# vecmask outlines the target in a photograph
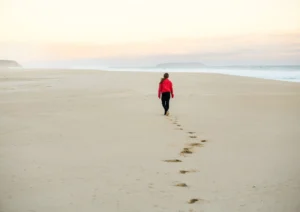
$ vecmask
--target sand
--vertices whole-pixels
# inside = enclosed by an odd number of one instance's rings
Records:
[[[160,101],[157,97],[157,88],[161,73],[114,72],[69,70],[12,70],[0,72],[0,205],[0,212],[120,212],[215,212],[234,211],[251,212],[300,212],[300,83],[293,83],[214,74],[199,74],[170,73],[170,77],[174,84],[175,98],[170,101],[170,117],[163,116],[163,111]],[[178,160],[178,162],[169,162],[165,160]]]

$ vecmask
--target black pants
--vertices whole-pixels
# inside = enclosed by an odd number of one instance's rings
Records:
[[[171,95],[171,93],[169,92],[163,92],[161,98],[163,107],[165,111],[164,115],[165,114],[166,116],[166,114],[169,109],[169,103]]]

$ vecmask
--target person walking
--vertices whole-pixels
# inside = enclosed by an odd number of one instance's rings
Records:
[[[164,115],[169,115],[169,102],[171,97],[174,98],[173,85],[171,81],[169,79],[169,74],[167,73],[165,73],[159,84],[158,93],[158,98],[161,99],[163,108],[164,108]]]

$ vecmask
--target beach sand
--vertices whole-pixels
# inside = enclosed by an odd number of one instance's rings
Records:
[[[193,73],[171,73],[170,78],[174,83],[175,98],[170,101],[170,116],[165,118],[157,92],[161,73],[112,72],[70,70],[12,70],[0,72],[0,212],[7,212],[158,212],[220,212],[229,211],[254,212],[300,212],[300,83],[293,83],[215,74]],[[164,160],[181,160],[178,162],[169,162]]]

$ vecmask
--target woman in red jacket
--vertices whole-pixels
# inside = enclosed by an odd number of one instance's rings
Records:
[[[159,84],[158,94],[158,98],[161,98],[162,104],[165,111],[164,115],[168,115],[167,116],[169,115],[168,109],[169,111],[169,101],[171,97],[174,98],[173,87],[172,82],[167,78],[169,78],[169,74],[167,73],[165,73],[163,78],[161,80]]]

